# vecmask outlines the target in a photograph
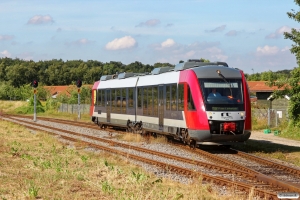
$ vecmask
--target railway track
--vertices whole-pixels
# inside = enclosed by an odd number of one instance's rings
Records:
[[[300,193],[299,185],[279,180],[268,176],[249,168],[218,156],[199,149],[192,150],[192,153],[202,155],[213,162],[204,162],[193,159],[185,158],[143,148],[127,144],[110,139],[106,139],[88,135],[84,135],[70,131],[43,125],[28,121],[19,119],[21,116],[3,116],[3,119],[9,119],[21,123],[31,129],[48,129],[52,135],[55,130],[69,135],[59,135],[64,139],[71,141],[80,141],[91,147],[107,151],[133,159],[160,167],[176,173],[180,173],[190,177],[202,177],[204,182],[212,182],[218,185],[229,187],[234,187],[239,191],[246,194],[252,190],[255,195],[265,198],[276,199],[278,192],[296,192]],[[38,118],[41,120],[45,120],[53,122],[74,125],[89,128],[100,130],[93,123],[73,122],[65,120],[61,120],[46,118]],[[192,167],[181,167],[163,162],[165,159],[175,160],[179,162],[191,165]],[[144,154],[155,155],[155,159],[151,159],[136,155],[132,151],[143,152]],[[299,174],[299,170],[295,168],[296,169],[288,169],[293,174]],[[202,167],[212,172],[211,174],[206,174],[201,171]],[[81,139],[86,138],[94,142],[88,142]],[[281,165],[280,167],[283,169],[288,166]],[[159,161],[158,157],[163,158]],[[258,156],[254,159],[260,159]],[[109,144],[105,146],[102,144]],[[245,154],[241,152],[240,155]],[[127,151],[129,148],[130,152]]]

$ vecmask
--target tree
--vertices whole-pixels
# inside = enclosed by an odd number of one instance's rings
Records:
[[[277,86],[279,88],[283,88],[283,90],[275,90],[273,96],[276,98],[281,98],[287,95],[290,97],[289,110],[289,115],[291,119],[292,124],[295,125],[300,126],[300,70],[300,31],[294,28],[292,28],[291,33],[285,32],[284,33],[285,39],[289,39],[293,41],[292,48],[290,49],[291,53],[295,54],[298,66],[294,68],[291,72],[291,74],[290,78],[282,78],[277,81],[270,81],[269,80],[268,85],[272,86],[273,85]],[[300,12],[295,12],[293,9],[292,11],[287,13],[288,17],[298,22],[300,22]],[[300,8],[300,0],[295,0],[295,2]]]

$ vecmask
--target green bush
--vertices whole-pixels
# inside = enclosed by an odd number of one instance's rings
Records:
[[[34,112],[34,99],[33,97],[29,99],[28,104],[27,106],[23,106],[16,109],[16,113],[21,114],[33,114]],[[36,113],[44,113],[45,111],[45,110],[42,105],[40,101],[38,100],[36,100]]]

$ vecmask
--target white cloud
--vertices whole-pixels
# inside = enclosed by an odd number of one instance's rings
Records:
[[[256,51],[258,56],[267,56],[276,54],[281,50],[276,46],[270,46],[266,45],[263,47],[257,47]]]
[[[271,33],[264,38],[269,39],[276,39],[280,38],[283,34],[285,32],[291,32],[291,28],[287,26],[283,26],[279,28],[273,33]]]
[[[35,16],[30,19],[29,20],[27,23],[28,24],[32,24],[37,25],[42,24],[53,23],[54,21],[50,15],[37,15]]]
[[[286,47],[288,46],[284,47],[285,48],[281,49],[282,52],[287,51],[291,50],[290,49],[290,47]]]
[[[175,45],[175,41],[172,39],[167,39],[167,40],[161,43],[161,46],[162,48],[174,46]]]
[[[11,52],[10,54],[7,50],[3,50],[5,51],[0,52],[0,57],[6,57],[10,58],[11,56]]]
[[[228,32],[224,35],[229,36],[237,36],[238,32],[234,30],[232,30]]]
[[[11,40],[15,37],[13,35],[0,35],[0,40]]]
[[[210,30],[206,30],[206,32],[219,32],[223,31],[226,27],[226,25],[222,25],[222,26],[217,27],[214,29]]]
[[[83,38],[78,40],[71,42],[64,43],[69,46],[72,45],[85,45],[90,44],[95,42],[90,40],[89,40],[85,38]]]
[[[108,50],[113,50],[126,49],[135,47],[137,44],[136,40],[130,36],[125,36],[121,38],[117,38],[110,42],[106,44],[105,48]]]
[[[147,20],[146,22],[142,22],[139,24],[135,26],[138,27],[143,27],[144,26],[151,27],[158,26],[156,25],[160,24],[160,20],[156,19],[149,19],[151,20]]]
[[[186,45],[181,44],[177,43],[172,43],[173,40],[169,39],[167,40],[160,44],[154,44],[151,46],[153,51],[154,57],[158,58],[154,61],[157,62],[167,62],[175,64],[177,64],[180,60],[197,59],[203,58],[208,59],[211,61],[225,61],[229,58],[228,57],[218,46],[221,44],[218,42],[196,42]],[[172,46],[163,48],[162,45],[163,43],[166,44],[173,44]]]

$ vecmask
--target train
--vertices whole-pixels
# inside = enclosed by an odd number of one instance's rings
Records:
[[[159,134],[179,140],[187,144],[199,145],[204,144],[228,144],[247,141],[251,134],[251,110],[250,93],[243,70],[229,67],[226,62],[206,62],[196,59],[190,59],[185,62],[178,63],[173,67],[162,67],[153,69],[150,73],[141,73],[125,72],[117,74],[101,76],[100,80],[95,82],[92,88],[92,98],[90,110],[91,120],[103,128],[108,126],[123,128],[131,132],[143,134]]]

